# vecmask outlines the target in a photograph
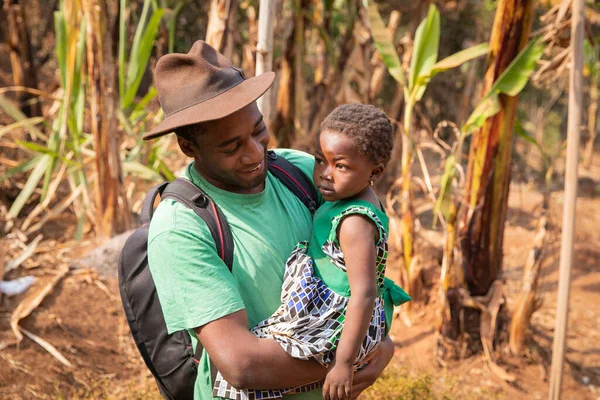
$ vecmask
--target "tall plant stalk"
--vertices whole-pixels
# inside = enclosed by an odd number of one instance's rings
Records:
[[[107,34],[107,25],[106,4],[104,0],[83,0],[82,4],[86,23],[87,51],[87,61],[91,122],[91,129],[95,143],[96,187],[96,224],[97,234],[101,237],[109,237],[126,229],[131,225],[130,211],[124,191],[123,179],[119,149],[116,133],[117,124],[114,93],[115,89],[114,63],[112,57],[110,38]]]

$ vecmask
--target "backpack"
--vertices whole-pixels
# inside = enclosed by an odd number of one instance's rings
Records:
[[[197,365],[202,355],[203,347],[199,342],[194,355],[189,333],[185,330],[168,335],[165,321],[148,264],[147,252],[149,225],[154,209],[154,203],[158,196],[162,199],[171,198],[187,206],[205,221],[216,244],[218,253],[231,272],[234,246],[228,223],[218,206],[198,187],[186,179],[177,179],[172,182],[164,182],[153,187],[147,194],[141,210],[141,225],[127,240],[120,254],[118,269],[118,275],[120,294],[129,326],[136,345],[146,365],[156,380],[160,392],[164,398],[182,400],[193,399],[195,382],[197,375]],[[312,214],[315,210],[317,197],[315,187],[302,171],[292,164],[272,151],[268,151],[267,158],[269,171],[306,205]],[[214,380],[216,369],[211,364],[211,371]]]

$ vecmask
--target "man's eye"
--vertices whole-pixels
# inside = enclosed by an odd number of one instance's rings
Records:
[[[255,131],[253,134],[253,136],[258,136],[265,132],[266,130],[266,126],[263,122]]]
[[[240,147],[240,143],[238,141],[235,146],[230,149],[223,150],[224,153],[227,154],[232,154],[236,152]]]
[[[315,158],[316,163],[320,165],[323,165],[324,164],[323,160],[319,158]]]

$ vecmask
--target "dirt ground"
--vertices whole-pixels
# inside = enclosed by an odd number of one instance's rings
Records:
[[[74,270],[67,274],[33,312],[21,321],[21,326],[50,343],[64,355],[73,366],[67,367],[27,337],[16,347],[9,322],[11,314],[19,304],[40,289],[56,272],[61,264],[77,259],[95,246],[90,240],[76,243],[69,240],[74,225],[67,215],[43,230],[45,237],[33,256],[17,269],[8,273],[6,279],[30,274],[40,278],[28,293],[14,297],[3,296],[0,306],[0,399],[67,398],[108,398],[112,399],[159,398],[155,385],[137,353],[129,333],[122,310],[115,277],[101,277],[95,270]],[[426,376],[433,388],[433,398],[510,399],[547,399],[554,321],[557,299],[557,284],[560,246],[560,222],[562,218],[562,192],[555,192],[552,197],[551,216],[552,222],[539,285],[543,305],[533,317],[531,334],[524,357],[514,358],[501,348],[495,352],[501,366],[518,378],[513,384],[506,383],[491,372],[480,354],[458,361],[452,361],[442,368],[436,361],[433,350],[436,340],[434,317],[437,304],[433,294],[429,302],[415,307],[410,328],[397,318],[392,333],[397,351],[389,370],[412,376]],[[575,256],[573,270],[565,371],[563,383],[563,399],[600,399],[600,293],[600,271],[597,267],[600,257],[600,197],[584,194],[578,199]],[[513,184],[509,201],[510,210],[506,229],[504,274],[508,309],[513,307],[520,285],[523,264],[532,243],[537,218],[536,209],[542,198],[540,193],[524,184]],[[400,398],[385,390],[385,379],[365,394],[367,398]],[[0,243],[6,250],[5,261],[13,258],[22,250],[7,236]],[[441,243],[441,233],[422,228],[421,235],[429,241]],[[428,269],[427,277],[435,281],[439,275],[439,265]],[[392,277],[398,267],[392,264],[389,271]],[[600,177],[598,164],[591,175]]]

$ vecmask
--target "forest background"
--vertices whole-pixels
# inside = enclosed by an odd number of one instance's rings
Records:
[[[373,104],[385,110],[397,128],[393,156],[384,178],[376,187],[391,219],[389,275],[406,288],[415,300],[399,311],[392,335],[397,348],[395,358],[377,384],[362,395],[368,399],[479,398],[543,398],[547,396],[556,312],[567,129],[568,78],[574,59],[570,48],[573,1],[491,0],[408,1],[274,0],[263,18],[258,0],[214,0],[203,2],[176,0],[4,0],[0,25],[0,281],[13,283],[0,291],[0,398],[159,398],[154,383],[135,349],[121,308],[116,279],[116,258],[125,238],[137,224],[144,194],[154,183],[174,179],[189,161],[180,155],[173,135],[145,144],[140,137],[162,119],[152,75],[157,58],[169,52],[187,52],[196,39],[205,39],[250,75],[273,68],[278,80],[260,103],[273,139],[271,145],[312,151],[315,133],[322,119],[338,104],[353,102]],[[600,214],[600,161],[597,155],[598,90],[600,75],[600,6],[597,1],[584,1],[583,88],[579,182],[571,296],[563,386],[563,397],[597,399],[600,395],[600,312],[594,305],[600,303]],[[262,39],[272,29],[272,42]]]

